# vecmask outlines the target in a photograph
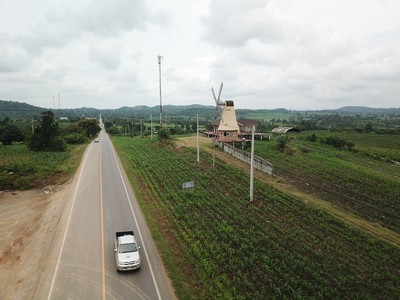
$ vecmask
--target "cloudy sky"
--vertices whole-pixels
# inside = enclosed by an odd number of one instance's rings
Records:
[[[163,104],[183,105],[194,104],[214,105],[211,90],[212,85],[218,90],[221,80],[224,84],[221,98],[235,100],[235,108],[264,109],[284,108],[297,110],[330,109],[350,105],[377,107],[400,107],[400,0],[205,0],[92,0],[0,0],[0,99],[19,101],[47,108],[75,108],[80,107],[111,108],[140,105],[159,106],[159,73],[157,56],[162,54],[162,92]]]

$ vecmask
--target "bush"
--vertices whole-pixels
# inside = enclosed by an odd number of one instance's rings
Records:
[[[321,139],[321,143],[322,143],[333,146],[334,147],[338,149],[343,149],[352,150],[354,146],[354,143],[350,142],[347,141],[341,138],[335,136],[331,136],[329,137],[324,138],[326,139]]]
[[[279,151],[283,152],[287,144],[287,140],[286,136],[279,136],[277,140],[277,143],[276,147]]]
[[[315,134],[314,133],[310,136],[308,136],[307,135],[306,140],[312,142],[316,142],[317,138]]]
[[[170,138],[169,137],[169,136],[166,129],[161,129],[158,133],[158,137],[159,141],[163,142],[164,141]]]
[[[85,134],[83,133],[72,133],[65,136],[65,140],[67,144],[81,144],[85,143],[87,139]]]
[[[24,136],[21,130],[16,126],[14,125],[8,124],[0,128],[0,140],[3,144],[4,145],[10,145],[14,142],[19,142],[24,140]]]

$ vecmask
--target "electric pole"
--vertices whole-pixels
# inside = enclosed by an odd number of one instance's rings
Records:
[[[162,98],[161,81],[161,61],[163,57],[159,55],[158,56],[159,72],[159,89],[160,105],[160,129],[162,129]]]
[[[197,160],[198,164],[200,160],[199,149],[199,128],[198,113],[197,116]]]
[[[253,191],[254,173],[254,135],[255,127],[253,124],[252,129],[252,133],[251,150],[251,159],[250,176],[250,202],[254,201],[253,200]]]

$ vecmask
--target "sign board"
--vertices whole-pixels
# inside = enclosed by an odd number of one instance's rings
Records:
[[[190,181],[192,182],[184,182],[182,185],[182,189],[194,188],[194,181]]]

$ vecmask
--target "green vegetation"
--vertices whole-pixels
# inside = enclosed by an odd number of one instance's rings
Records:
[[[17,121],[6,117],[0,121],[0,170],[0,190],[9,189],[17,189],[22,190],[52,184],[57,184],[63,182],[71,176],[78,166],[84,147],[78,145],[85,145],[88,141],[88,137],[94,137],[100,130],[97,120],[93,119],[87,120],[82,120],[60,128],[54,117],[54,113],[48,110],[41,113],[41,120],[34,126],[25,122]],[[33,133],[28,130],[34,129]]]
[[[66,145],[64,141],[61,137],[61,132],[59,128],[57,123],[54,118],[54,113],[49,110],[41,113],[41,119],[40,124],[36,127],[34,132],[32,135],[28,144],[29,149],[36,151],[65,151]]]
[[[275,174],[283,178],[300,189],[329,201],[371,222],[376,223],[400,233],[400,168],[396,163],[399,159],[400,139],[393,138],[393,135],[385,135],[353,133],[347,132],[312,131],[299,134],[292,134],[288,135],[284,150],[280,149],[282,137],[271,141],[257,141],[255,147],[255,154],[264,158],[273,163]]]
[[[12,124],[6,124],[0,127],[0,142],[4,145],[10,145],[14,142],[20,142],[24,140],[24,136],[21,130],[16,126]]]
[[[69,146],[66,152],[41,152],[29,151],[25,144],[0,147],[0,190],[4,190],[8,189],[15,190],[22,190],[56,184],[60,184],[68,180],[74,173],[78,167],[86,145],[74,146]]]
[[[260,182],[255,182],[254,202],[249,205],[248,186],[248,175],[217,160],[214,169],[211,155],[202,151],[200,163],[196,163],[196,151],[188,148],[178,149],[161,146],[156,140],[122,137],[113,137],[113,142],[123,162],[155,236],[163,257],[168,257],[168,268],[179,298],[210,299],[275,299],[331,298],[344,299],[392,299],[400,297],[399,280],[400,252],[398,248],[355,230],[325,212],[296,200]],[[318,156],[313,143],[308,141],[306,154]],[[195,181],[195,189],[182,190],[182,182]],[[338,150],[328,145],[317,145],[327,149],[335,157]],[[302,148],[290,140],[284,147]],[[286,154],[274,148],[275,158]],[[256,146],[260,147],[275,144],[267,142]],[[356,163],[350,170],[355,171],[359,167]],[[338,161],[331,161],[333,167]],[[327,158],[320,155],[319,160]]]
[[[276,109],[258,109],[254,110],[244,109],[236,109],[237,119],[251,119],[259,121],[257,127],[260,132],[268,132],[273,128],[281,125],[288,126],[294,126],[301,130],[332,130],[336,129],[363,132],[371,132],[385,134],[400,134],[400,108],[382,109],[363,107],[344,107],[334,110],[306,111],[295,111],[282,108]],[[79,108],[75,109],[53,109],[54,114],[57,119],[61,117],[67,118],[73,122],[85,118],[97,118],[101,114],[106,125],[107,131],[114,134],[149,135],[151,119],[155,130],[159,129],[159,106],[136,106],[132,107],[123,107],[116,109]],[[176,106],[172,105],[163,106],[163,127],[167,125],[172,134],[186,134],[194,131],[196,126],[195,116],[199,115],[199,126],[207,128],[211,122],[218,118],[213,103],[209,106],[199,105]],[[24,103],[0,100],[0,117],[10,117],[14,119],[29,120],[36,120],[43,109]]]

